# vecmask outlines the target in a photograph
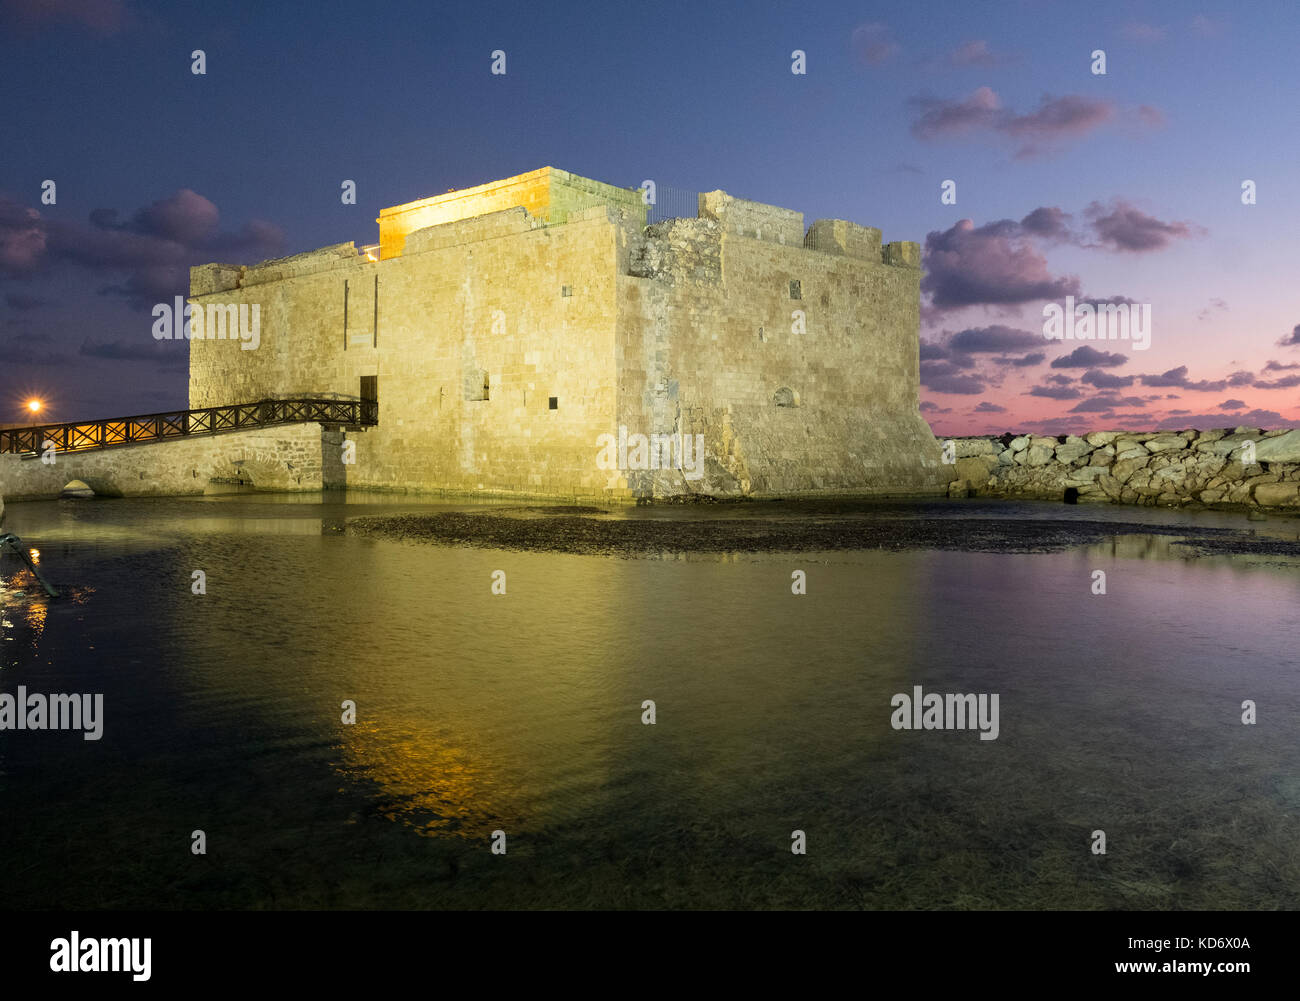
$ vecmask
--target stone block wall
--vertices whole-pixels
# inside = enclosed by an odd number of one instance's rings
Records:
[[[79,479],[101,496],[180,496],[206,493],[213,481],[230,484],[241,483],[263,490],[282,492],[322,490],[321,426],[312,422],[83,452],[57,453],[52,464],[14,454],[0,454],[0,493],[11,501],[57,498],[68,483]]]
[[[918,412],[919,267],[885,265],[879,251],[877,231],[828,220],[814,225],[813,232],[840,241],[830,252],[805,249],[801,215],[713,193],[702,195],[700,220],[671,220],[627,237],[628,274],[620,278],[618,347],[619,421],[631,433],[704,434],[707,476],[697,483],[676,474],[634,478],[634,489],[661,497],[703,492],[718,496],[769,496],[793,494],[924,494],[944,491],[947,480],[929,428]]]
[[[1084,436],[1020,436],[952,438],[955,463],[949,465],[952,496],[979,495],[1061,500],[1069,489],[1080,503],[1117,503],[1141,505],[1300,509],[1300,429],[1261,430],[1256,428],[1146,432],[1097,431]]]
[[[597,438],[610,425],[614,407],[614,361],[616,234],[623,224],[620,210],[586,209],[564,225],[545,226],[518,207],[412,232],[402,255],[375,262],[355,254],[333,254],[330,270],[302,269],[281,279],[193,297],[198,306],[210,301],[259,303],[262,318],[259,349],[246,352],[237,341],[191,341],[191,407],[252,401],[273,396],[360,395],[362,376],[377,376],[381,425],[354,436],[357,462],[342,469],[346,485],[393,490],[433,490],[510,495],[603,496],[608,480],[596,466]],[[281,262],[270,262],[254,270],[264,273]]]

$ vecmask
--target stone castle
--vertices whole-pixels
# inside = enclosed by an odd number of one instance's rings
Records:
[[[818,220],[805,232],[802,213],[710,192],[698,195],[698,216],[648,224],[643,194],[548,168],[381,211],[378,245],[359,249],[350,242],[249,267],[211,263],[191,270],[191,302],[199,307],[259,306],[260,330],[255,350],[235,339],[191,340],[189,406],[196,408],[274,398],[335,396],[378,400],[379,426],[347,433],[356,450],[349,456],[338,431],[324,433],[322,479],[327,486],[494,495],[628,500],[696,495],[738,497],[943,493],[953,476],[918,408],[920,254],[916,242],[881,243],[880,231],[840,220]]]

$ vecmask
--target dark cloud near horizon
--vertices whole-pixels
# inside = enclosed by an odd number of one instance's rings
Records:
[[[922,386],[937,392],[961,395],[977,395],[985,390],[985,383],[980,377],[960,371],[959,367],[950,360],[922,362],[920,366],[920,382]]]
[[[1071,409],[1069,413],[1079,413],[1094,412],[1099,413],[1110,412],[1119,407],[1146,407],[1147,401],[1140,397],[1119,397],[1113,394],[1100,394],[1094,397],[1083,400]]]

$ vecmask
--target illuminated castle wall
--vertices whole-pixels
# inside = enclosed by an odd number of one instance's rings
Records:
[[[699,216],[647,226],[640,193],[547,168],[381,211],[377,248],[343,244],[249,267],[211,264],[192,269],[191,303],[260,304],[260,345],[243,351],[238,340],[191,340],[190,407],[201,407],[280,396],[365,395],[378,389],[380,425],[352,435],[357,461],[349,465],[322,463],[335,486],[617,500],[701,492],[716,496],[942,492],[951,476],[918,409],[919,247],[914,243],[880,244],[880,231],[837,220],[818,220],[805,235],[802,214],[710,192],[699,195]],[[602,436],[620,434],[703,435],[703,477],[686,477],[680,469],[602,469]]]

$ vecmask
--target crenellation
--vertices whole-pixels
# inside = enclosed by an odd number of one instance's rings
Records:
[[[721,190],[701,193],[699,197],[699,217],[717,221],[727,233],[794,247],[802,247],[804,236],[803,213],[734,197]]]
[[[819,219],[813,223],[805,237],[804,246],[812,250],[873,261],[881,261],[881,231],[876,228],[864,226],[838,219]]]
[[[921,265],[921,252],[919,243],[908,241],[886,243],[883,252],[883,259],[886,264],[915,268],[919,269]]]

